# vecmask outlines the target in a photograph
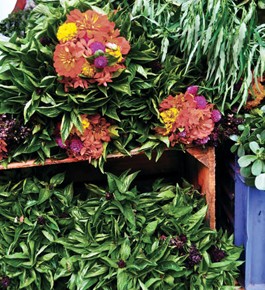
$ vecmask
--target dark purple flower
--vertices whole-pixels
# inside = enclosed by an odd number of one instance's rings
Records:
[[[209,250],[209,254],[211,258],[212,262],[219,262],[226,257],[227,254],[222,250],[215,246],[211,246]]]
[[[35,91],[37,95],[41,95],[43,91],[43,89],[41,88],[36,88]]]
[[[211,114],[212,119],[215,123],[219,121],[220,121],[222,116],[220,111],[216,109],[215,108],[212,112],[212,116]]]
[[[210,137],[208,136],[206,137],[205,137],[201,139],[198,139],[194,142],[199,145],[203,145],[207,144],[207,143],[210,139]]]
[[[176,249],[181,250],[182,250],[187,240],[187,237],[185,235],[181,234],[180,236],[176,236],[175,238],[171,238],[170,243],[170,245],[175,247]]]
[[[187,236],[183,234],[180,234],[179,237],[180,240],[185,243],[187,242]]]
[[[194,85],[195,86],[191,86],[187,88],[186,93],[192,94],[192,95],[196,96],[198,91],[198,86]]]
[[[91,50],[93,54],[97,51],[100,51],[98,50],[105,52],[105,47],[103,43],[96,41],[92,43],[89,47]]]
[[[44,36],[40,38],[40,42],[43,46],[47,46],[51,44],[52,42],[50,38],[45,36]]]
[[[185,138],[186,136],[186,131],[184,130],[180,132],[179,131],[178,136],[180,138]]]
[[[150,66],[152,70],[152,72],[157,73],[162,70],[163,67],[161,62],[157,61],[152,61],[150,64]]]
[[[200,109],[205,109],[207,105],[207,102],[204,96],[195,96],[194,100],[195,100],[197,104],[197,108]]]
[[[108,192],[106,192],[105,195],[106,200],[112,200],[114,197],[112,193]]]
[[[94,64],[96,68],[101,69],[105,68],[107,66],[108,62],[106,57],[104,56],[98,56],[98,57],[94,59]]]
[[[75,153],[79,153],[83,147],[83,144],[81,140],[77,137],[76,137],[72,139],[70,145],[71,152],[72,151]]]
[[[9,284],[10,286],[10,278],[8,276],[4,276],[5,277],[2,277],[0,284],[2,286],[0,287],[4,289],[8,288]]]
[[[62,212],[59,216],[59,218],[66,219],[64,218],[68,218],[71,216],[66,212]]]
[[[201,261],[202,260],[202,256],[196,247],[197,246],[192,245],[189,251],[189,255],[185,262],[187,268],[191,268],[195,265],[199,264]]]
[[[57,145],[61,148],[64,149],[68,148],[67,147],[66,141],[64,144],[63,142],[61,138],[62,137],[56,137],[55,142],[56,140]]]
[[[41,225],[45,225],[46,221],[44,217],[42,216],[38,216],[37,221],[38,224]]]
[[[122,260],[117,261],[119,262],[117,263],[119,268],[125,268],[126,266],[126,265],[125,261],[121,259]]]

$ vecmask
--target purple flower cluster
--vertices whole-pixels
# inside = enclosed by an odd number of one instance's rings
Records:
[[[8,276],[4,276],[0,281],[0,285],[1,287],[0,288],[7,289],[9,287],[10,283],[11,282],[9,277]]]
[[[32,129],[29,127],[24,125],[21,120],[14,118],[11,115],[3,114],[1,115],[0,116],[0,139],[4,140],[7,144],[9,148],[10,147],[16,146],[26,139],[31,133]]]
[[[200,263],[202,259],[202,256],[198,250],[195,245],[190,246],[189,255],[185,262],[187,268],[191,268],[196,265]]]
[[[170,239],[170,245],[174,247],[179,250],[182,250],[187,241],[187,237],[183,234],[180,235]]]
[[[37,219],[37,223],[40,225],[45,225],[46,223],[45,217],[41,216],[38,216]]]
[[[215,246],[211,246],[209,250],[209,254],[211,258],[212,262],[219,262],[225,258],[226,256],[226,252]]]

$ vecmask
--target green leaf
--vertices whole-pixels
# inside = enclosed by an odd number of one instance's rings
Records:
[[[260,148],[259,144],[255,141],[253,141],[249,143],[249,146],[253,153],[256,154]]]
[[[192,210],[192,208],[191,206],[187,206],[179,207],[181,206],[176,207],[170,204],[166,204],[168,205],[164,205],[162,208],[165,214],[172,216],[175,218],[179,218],[186,215],[190,214]]]
[[[104,274],[108,271],[108,267],[104,266],[100,265],[102,266],[92,267],[84,277],[85,278],[90,278],[100,276]]]
[[[54,238],[52,234],[51,234],[47,231],[43,230],[42,232],[45,237],[51,242],[54,242]]]
[[[255,185],[258,190],[263,190],[264,192],[265,188],[265,173],[263,173],[259,175],[255,178]]]
[[[129,282],[131,279],[130,275],[126,273],[124,269],[118,269],[117,274],[117,290],[128,290],[128,286]]]
[[[139,278],[138,281],[141,287],[140,289],[144,290],[148,290],[148,288]]]
[[[251,155],[245,155],[243,156],[238,159],[238,163],[240,167],[246,167],[251,164],[251,163],[257,159],[257,156]]]
[[[192,215],[188,218],[186,223],[188,227],[188,230],[194,230],[198,228],[202,222],[206,215],[207,211],[207,204],[206,206],[202,207],[199,211]]]
[[[173,198],[177,195],[172,191],[170,190],[166,190],[164,191],[163,191],[157,195],[158,198],[162,198],[164,200],[168,200]]]
[[[257,176],[261,174],[262,172],[263,165],[263,161],[259,159],[258,159],[256,160],[255,160],[251,167],[251,173],[255,176]]]
[[[50,253],[43,255],[40,259],[40,260],[45,261],[49,261],[54,258],[54,257],[58,255],[58,253]]]
[[[156,221],[155,221],[148,223],[148,225],[144,228],[143,233],[149,236],[153,235],[153,234],[155,231],[157,227],[158,223],[157,219]]]
[[[64,114],[62,119],[61,126],[61,137],[63,142],[65,142],[67,139],[72,129],[73,125],[73,122],[72,124],[71,119],[69,115],[68,114]]]
[[[124,206],[124,211],[123,213],[125,217],[129,222],[134,229],[136,225],[135,216],[135,215],[131,206],[132,205],[126,204]]]
[[[106,262],[104,263],[108,265],[108,266],[113,268],[116,269],[118,268],[118,264],[111,259],[111,258],[104,256],[99,258],[102,260],[104,261],[102,262]]]
[[[128,259],[131,253],[131,250],[129,238],[127,237],[123,242],[121,247],[120,252],[121,259],[126,260]]]
[[[159,269],[164,272],[165,271],[169,271],[169,270],[177,272],[179,272],[183,271],[184,267],[180,267],[176,262],[170,261],[164,261],[160,263],[159,264]]]
[[[39,198],[37,202],[38,204],[42,204],[44,202],[49,199],[52,194],[52,192],[48,189],[40,189],[39,194]]]
[[[59,173],[57,174],[50,179],[50,185],[51,183],[54,187],[55,186],[59,185],[63,183],[65,177],[65,173]]]

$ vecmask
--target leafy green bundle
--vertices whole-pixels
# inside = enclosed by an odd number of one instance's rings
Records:
[[[235,289],[234,282],[238,272],[241,249],[233,245],[233,236],[228,237],[227,233],[210,229],[205,222],[205,216],[207,209],[204,198],[189,184],[182,188],[178,185],[165,184],[160,180],[155,181],[150,189],[142,192],[138,190],[136,175],[127,171],[118,176],[108,173],[106,177],[107,184],[105,188],[92,184],[86,184],[86,190],[81,193],[74,189],[74,184],[64,184],[64,174],[59,173],[46,182],[33,177],[24,179],[15,184],[10,182],[0,185],[0,215],[0,262],[1,266],[0,284],[7,289],[113,289],[124,290],[135,289],[203,289]]]

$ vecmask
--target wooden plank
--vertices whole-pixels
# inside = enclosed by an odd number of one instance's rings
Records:
[[[200,162],[197,169],[197,181],[202,193],[206,195],[206,199],[208,207],[207,218],[209,221],[209,225],[213,230],[216,226],[216,210],[215,206],[216,198],[216,190],[215,169],[216,165],[215,158],[215,147],[204,147],[206,148],[198,147],[193,147],[191,148],[187,148],[187,152],[193,156],[197,160]]]

